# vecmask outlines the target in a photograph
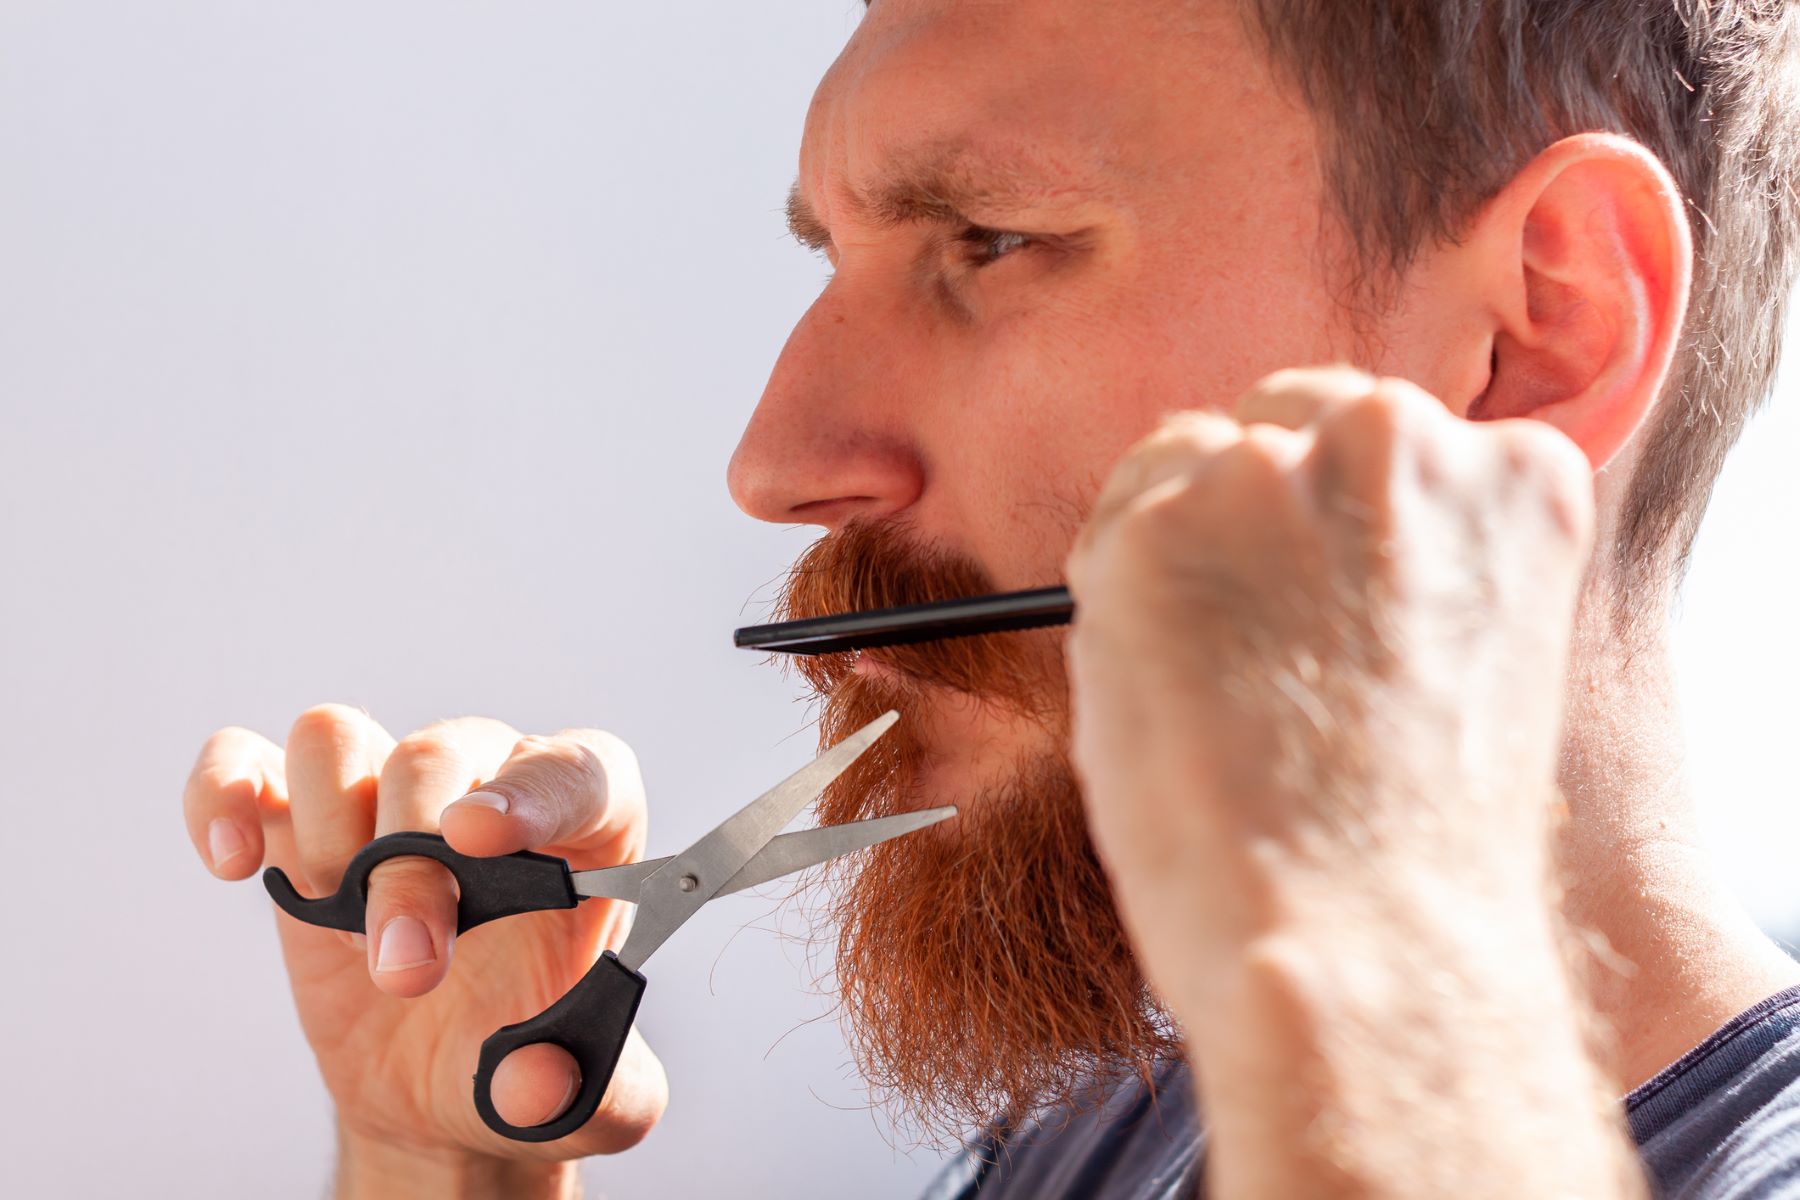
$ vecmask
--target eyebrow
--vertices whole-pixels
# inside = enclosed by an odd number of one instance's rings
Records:
[[[851,195],[850,207],[864,219],[884,229],[913,224],[982,224],[965,215],[972,210],[990,214],[1019,210],[1082,191],[1068,180],[1049,182],[1026,159],[982,160],[966,150],[934,153],[917,162],[904,163],[889,178]],[[801,245],[819,252],[830,246],[831,234],[795,181],[786,200],[786,219],[789,232]]]
[[[822,252],[830,245],[830,233],[802,194],[798,180],[790,187],[785,208],[787,230],[799,244],[811,251]]]

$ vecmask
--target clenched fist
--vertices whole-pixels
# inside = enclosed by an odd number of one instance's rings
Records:
[[[515,1142],[487,1130],[475,1112],[470,1084],[480,1044],[492,1031],[546,1008],[582,975],[601,951],[623,941],[629,907],[598,899],[571,911],[515,916],[504,931],[456,946],[456,892],[450,872],[428,859],[398,859],[378,867],[369,883],[365,937],[312,927],[278,913],[276,919],[299,1015],[337,1109],[348,1171],[391,1164],[394,1173],[423,1184],[423,1161],[466,1179],[473,1173],[526,1186],[503,1160],[562,1159],[621,1150],[639,1141],[667,1104],[663,1069],[634,1029],[597,1116],[576,1134],[541,1146]],[[334,891],[351,856],[375,837],[402,830],[439,831],[462,854],[494,856],[532,848],[567,858],[576,870],[621,864],[641,857],[646,825],[643,789],[635,758],[621,740],[599,731],[572,730],[548,737],[523,736],[500,721],[471,717],[428,726],[397,741],[368,715],[354,708],[327,704],[300,715],[282,748],[249,731],[230,727],[210,737],[200,754],[183,796],[187,829],[204,863],[220,879],[247,879],[267,863],[281,867],[311,896]],[[495,1071],[492,1096],[504,1119],[520,1125],[540,1124],[564,1110],[580,1083],[572,1059],[558,1047],[543,1044],[518,1050]]]
[[[1278,373],[1263,382],[1229,414],[1178,414],[1117,464],[1067,565],[1080,613],[1070,644],[1075,762],[1083,776],[1092,834],[1149,975],[1169,996],[1200,996],[1220,978],[1207,947],[1231,947],[1300,913],[1380,925],[1389,906],[1433,908],[1452,893],[1541,917],[1567,652],[1592,532],[1592,472],[1580,449],[1553,428],[1527,420],[1472,424],[1409,383],[1336,368]]]

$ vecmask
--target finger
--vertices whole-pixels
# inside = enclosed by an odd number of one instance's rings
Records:
[[[315,896],[334,893],[351,856],[371,839],[379,771],[394,743],[390,735],[364,711],[344,705],[326,704],[308,710],[295,721],[287,739],[286,754],[291,820],[298,870]],[[344,934],[345,943],[354,943],[354,935]]]
[[[365,913],[370,974],[378,988],[397,996],[417,996],[436,986],[447,973],[457,925],[457,893],[454,878],[442,864],[423,858],[396,858],[380,865],[370,875]],[[436,830],[441,810],[498,768],[519,734],[505,723],[485,718],[464,718],[435,724],[403,737],[386,757],[379,777],[374,827],[376,837],[396,832]]]
[[[287,794],[281,750],[265,738],[247,729],[232,727],[215,732],[203,745],[183,791],[183,813],[189,837],[208,869],[219,878],[234,880],[246,878],[261,865],[265,852],[263,818],[287,807]]]
[[[660,1063],[634,1027],[629,1034],[610,1083],[594,1118],[568,1138],[569,1147],[584,1155],[617,1153],[638,1144],[661,1116],[667,1104],[667,1079]],[[566,1111],[580,1087],[581,1077],[576,1061],[563,1049],[547,1042],[522,1047],[499,1062],[491,1082],[491,1094],[497,1113],[508,1123],[520,1126],[541,1125]]]
[[[1138,497],[1171,479],[1190,475],[1212,457],[1241,440],[1244,428],[1231,417],[1208,411],[1186,411],[1169,415],[1156,431],[1135,445],[1114,467],[1089,516],[1089,528],[1102,526]]]
[[[1468,441],[1475,427],[1454,417],[1436,397],[1404,379],[1386,377],[1373,380],[1364,395],[1332,405],[1313,421],[1316,477],[1326,496],[1341,494],[1364,503],[1386,494],[1403,460],[1430,483],[1459,473],[1431,457]]]
[[[496,1066],[490,1085],[490,1092],[496,1111],[509,1124],[522,1127],[541,1125],[555,1118],[567,1109],[579,1090],[581,1075],[576,1059],[561,1047],[550,1043],[536,1043],[516,1049]]]
[[[1313,444],[1300,474],[1313,511],[1327,530],[1337,577],[1346,582],[1381,576],[1390,571],[1405,550],[1435,556],[1439,551],[1427,550],[1416,532],[1400,539],[1398,522],[1412,496],[1437,494],[1456,480],[1469,480],[1481,464],[1477,454],[1481,428],[1458,418],[1435,397],[1405,380],[1381,377],[1367,396],[1335,406],[1312,424]]]
[[[635,857],[642,849],[645,821],[644,787],[635,755],[621,739],[599,730],[566,730],[552,737],[522,737],[496,775],[442,813],[443,834],[455,849],[467,854],[492,855],[554,845],[572,848],[593,865],[609,865]]]
[[[1244,425],[1264,424],[1299,430],[1311,424],[1336,406],[1365,398],[1377,389],[1378,381],[1374,376],[1345,364],[1325,367],[1288,369],[1265,376],[1234,405],[1233,416]]]
[[[1508,419],[1486,423],[1483,428],[1493,433],[1501,458],[1501,469],[1512,481],[1523,482],[1541,502],[1538,514],[1548,520],[1552,532],[1578,551],[1583,562],[1589,557],[1594,533],[1594,468],[1585,451],[1562,431],[1546,423],[1528,419]]]
[[[1241,440],[1244,428],[1233,419],[1208,411],[1186,411],[1167,416],[1158,430],[1132,447],[1113,468],[1064,562],[1064,575],[1071,592],[1079,602],[1086,588],[1093,548],[1123,512],[1149,494],[1165,486],[1182,486],[1178,481],[1190,478],[1205,462]]]

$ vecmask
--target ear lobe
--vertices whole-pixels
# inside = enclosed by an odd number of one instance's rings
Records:
[[[1532,418],[1555,425],[1579,445],[1597,470],[1617,455],[1654,406],[1662,390],[1685,317],[1692,267],[1691,241],[1681,199],[1664,166],[1642,146],[1618,135],[1591,133],[1563,139],[1542,152],[1484,208],[1468,241],[1492,267],[1493,369],[1488,388],[1468,408],[1469,419]]]

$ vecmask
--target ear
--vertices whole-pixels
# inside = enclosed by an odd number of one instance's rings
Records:
[[[1581,446],[1597,470],[1616,456],[1658,401],[1684,322],[1692,271],[1692,247],[1682,199],[1669,173],[1654,155],[1627,137],[1587,132],[1561,140],[1541,152],[1480,212],[1463,243],[1467,262],[1478,271],[1492,329],[1492,373],[1487,388],[1468,406],[1469,419],[1531,418],[1553,424]]]

